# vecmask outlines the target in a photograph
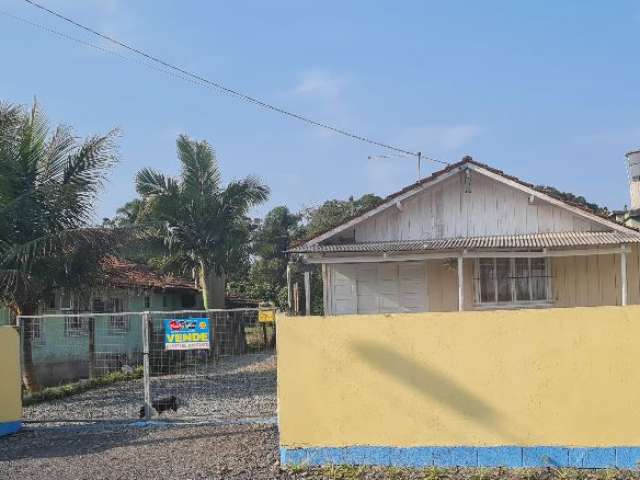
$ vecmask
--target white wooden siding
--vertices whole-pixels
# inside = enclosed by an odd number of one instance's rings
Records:
[[[398,264],[399,276],[399,302],[402,312],[418,312],[427,310],[426,293],[427,295],[426,274],[426,262],[405,262]]]
[[[367,313],[378,313],[378,304],[377,281],[378,269],[376,264],[358,264],[356,268],[357,270],[357,312],[362,314]]]
[[[356,313],[356,281],[356,266],[353,264],[344,264],[331,267],[331,309],[333,314],[347,314]]]
[[[567,210],[536,198],[531,205],[528,194],[503,184],[471,170],[471,192],[465,193],[464,177],[461,173],[402,202],[402,208],[391,207],[355,226],[355,242],[383,241],[513,234],[573,231],[605,231],[605,226],[581,217]]]
[[[390,263],[346,264],[326,265],[329,272],[328,278],[330,285],[324,285],[331,293],[330,309],[329,314],[418,312],[427,310],[426,262],[388,262]]]

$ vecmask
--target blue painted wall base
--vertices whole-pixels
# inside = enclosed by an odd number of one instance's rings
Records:
[[[281,465],[305,465],[316,466],[334,464],[390,466],[419,468],[432,466],[447,467],[546,467],[606,468],[612,467],[629,469],[638,467],[640,460],[640,447],[614,447],[600,448],[552,447],[545,446],[535,447],[502,446],[492,447],[404,447],[353,446],[336,448],[280,448]]]
[[[14,422],[0,422],[0,436],[2,436],[12,434],[17,432],[21,429],[22,425],[22,421],[16,421]]]

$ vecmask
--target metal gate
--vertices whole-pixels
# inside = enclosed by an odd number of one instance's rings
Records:
[[[18,317],[18,323],[21,335],[23,386],[23,415],[26,422],[118,421],[145,418],[183,419],[269,417],[275,415],[275,323],[258,322],[259,309],[235,309],[231,310],[190,310],[172,311],[56,314]],[[189,324],[206,319],[210,336],[209,349],[167,350],[164,323]]]

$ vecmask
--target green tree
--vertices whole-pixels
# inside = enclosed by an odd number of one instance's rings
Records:
[[[308,208],[302,211],[300,215],[305,221],[304,225],[300,228],[300,237],[311,238],[363,213],[368,210],[377,206],[382,202],[381,198],[373,194],[366,194],[357,199],[350,197],[346,200],[340,200],[334,199],[326,201],[318,207]],[[309,269],[311,273],[311,310],[313,314],[323,314],[323,297],[321,268],[317,265],[308,265],[294,264],[292,271],[292,281],[303,285],[303,272]]]
[[[137,198],[126,203],[122,207],[118,208],[115,215],[112,219],[106,218],[103,219],[103,225],[109,227],[128,227],[137,224],[141,214],[143,203],[140,199]]]
[[[180,135],[177,140],[177,152],[182,168],[180,178],[168,177],[154,170],[146,168],[139,171],[136,177],[136,189],[142,200],[140,218],[143,223],[156,222],[151,232],[153,236],[160,238],[168,250],[167,265],[186,274],[195,271],[202,291],[205,308],[224,308],[224,292],[225,274],[247,244],[247,215],[250,208],[265,201],[269,194],[269,189],[256,176],[249,176],[242,180],[229,182],[224,188],[221,181],[221,175],[214,151],[206,141],[195,141],[184,135]]]
[[[35,103],[30,110],[0,102],[0,235],[0,302],[8,307],[17,315],[35,315],[44,299],[60,289],[86,289],[99,282],[100,260],[112,247],[116,237],[108,231],[90,228],[96,196],[102,187],[107,173],[116,161],[115,139],[117,131],[90,137],[79,143],[70,128],[61,126],[50,132],[46,119]],[[24,383],[31,391],[39,388],[33,372],[31,336],[32,320],[25,319],[23,336]]]
[[[272,209],[254,231],[252,245],[252,253],[255,258],[243,283],[239,287],[243,292],[253,298],[272,302],[280,308],[285,308],[287,296],[286,289],[286,271],[288,260],[287,251],[292,242],[299,238],[301,231],[301,216],[290,212],[286,206],[280,206]]]
[[[305,237],[312,237],[336,226],[351,218],[355,217],[372,208],[379,205],[383,199],[373,194],[366,194],[357,199],[351,197],[346,200],[336,200],[336,199],[325,201],[320,207],[314,207],[303,210],[302,215],[306,222],[305,229]]]

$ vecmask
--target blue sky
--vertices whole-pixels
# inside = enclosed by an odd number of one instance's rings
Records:
[[[640,144],[640,1],[431,2],[301,1],[245,2],[86,0],[42,0],[43,4],[202,75],[288,109],[376,139],[452,162],[466,154],[534,183],[549,184],[617,209],[628,203],[624,153]],[[208,141],[215,147],[225,180],[256,173],[273,189],[270,202],[253,213],[261,216],[272,206],[285,204],[294,210],[330,199],[373,192],[384,196],[415,180],[415,161],[407,159],[367,159],[385,151],[313,128],[222,95],[60,39],[0,15],[0,54],[4,71],[0,75],[0,100],[29,104],[35,94],[53,122],[73,125],[80,136],[121,127],[120,160],[97,207],[97,218],[113,214],[116,208],[135,196],[132,179],[138,169],[149,166],[168,173],[178,173],[174,139],[180,132]],[[107,45],[17,0],[0,0],[0,9],[49,26],[74,36]],[[424,175],[440,167],[426,163]]]

